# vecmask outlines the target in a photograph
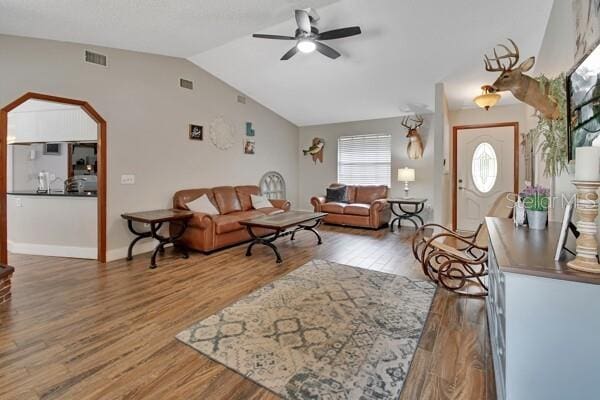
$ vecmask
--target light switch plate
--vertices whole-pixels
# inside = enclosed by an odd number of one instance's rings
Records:
[[[124,174],[126,175],[121,175],[121,184],[126,185],[131,185],[135,184],[135,175],[131,174]]]
[[[16,198],[15,203],[16,203],[16,207],[23,207],[22,199],[20,198]]]

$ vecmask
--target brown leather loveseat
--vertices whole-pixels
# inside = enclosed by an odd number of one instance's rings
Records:
[[[238,222],[255,217],[288,211],[291,205],[288,200],[270,200],[274,207],[270,208],[253,209],[250,194],[260,195],[260,189],[256,186],[225,186],[212,188],[182,190],[175,193],[173,199],[173,208],[178,209],[189,210],[186,204],[205,194],[219,211],[220,215],[211,215],[203,213],[195,213],[189,222],[188,227],[180,240],[188,248],[204,252],[208,252],[247,241],[251,238],[244,227]],[[270,233],[266,230],[253,229],[259,235]]]
[[[384,185],[379,186],[348,186],[346,191],[347,203],[337,202],[326,202],[325,197],[312,197],[311,200],[315,212],[324,212],[329,214],[324,219],[324,223],[378,229],[388,224],[391,217],[391,212],[390,207],[386,200],[388,195],[388,187]]]

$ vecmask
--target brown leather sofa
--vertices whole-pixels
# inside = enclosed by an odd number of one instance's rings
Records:
[[[380,186],[347,186],[347,192],[346,192],[348,203],[330,202],[326,202],[325,197],[312,197],[311,200],[315,212],[324,212],[329,214],[324,219],[325,223],[340,225],[378,229],[388,224],[391,217],[390,205],[386,201],[388,194],[388,187],[384,185]]]
[[[286,200],[270,200],[275,207],[271,208],[253,209],[250,197],[251,194],[260,195],[260,190],[258,186],[225,186],[212,188],[182,190],[175,193],[173,199],[173,205],[175,209],[189,210],[186,204],[205,194],[220,212],[220,215],[212,215],[196,212],[189,222],[188,227],[180,240],[188,248],[204,252],[208,252],[247,241],[251,239],[244,226],[240,225],[239,221],[265,215],[284,212],[289,210],[291,204]],[[270,233],[270,231],[257,229],[252,230],[259,235]]]

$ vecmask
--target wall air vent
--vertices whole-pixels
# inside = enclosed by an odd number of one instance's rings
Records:
[[[246,104],[246,97],[242,95],[238,95],[237,98],[237,102],[242,104]]]
[[[86,62],[104,66],[107,66],[107,57],[104,55],[96,53],[86,50],[85,53],[85,60]]]
[[[193,90],[193,81],[180,78],[180,87],[191,90]]]

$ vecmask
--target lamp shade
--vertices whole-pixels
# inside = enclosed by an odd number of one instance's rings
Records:
[[[495,93],[493,87],[485,84],[482,88],[482,94],[474,98],[474,101],[476,105],[487,110],[495,105],[499,101],[501,97],[499,94]]]
[[[398,176],[397,180],[400,182],[411,182],[415,181],[415,170],[407,167],[403,168],[398,169]]]

